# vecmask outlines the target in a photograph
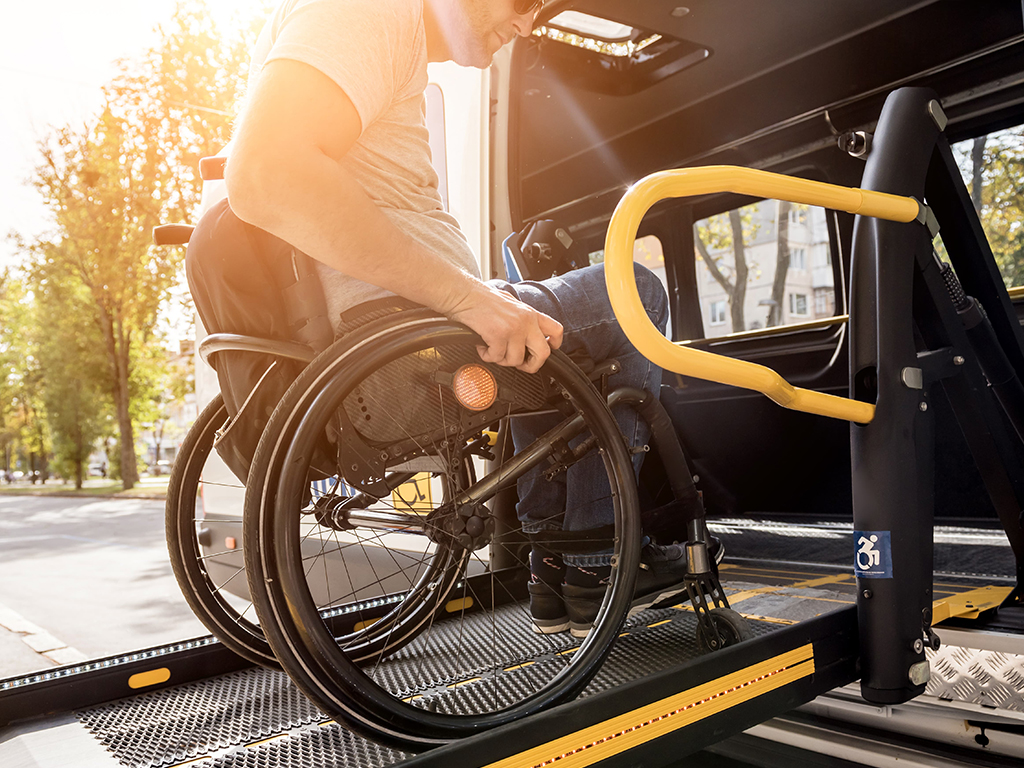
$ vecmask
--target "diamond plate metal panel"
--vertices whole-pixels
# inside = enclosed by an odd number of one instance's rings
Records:
[[[958,646],[944,646],[938,652],[927,651],[931,669],[931,679],[926,690],[926,695],[934,696],[944,701],[965,702],[993,708],[1024,712],[1024,656],[1015,654],[966,648]]]

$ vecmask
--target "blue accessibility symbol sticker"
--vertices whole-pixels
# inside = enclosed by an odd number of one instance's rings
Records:
[[[858,578],[893,578],[890,531],[854,531],[855,549],[855,573]]]

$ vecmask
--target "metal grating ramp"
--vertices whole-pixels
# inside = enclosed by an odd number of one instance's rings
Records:
[[[77,713],[77,717],[122,765],[132,768],[166,768],[187,762],[195,768],[319,768],[323,766],[390,766],[407,756],[356,736],[332,722],[304,698],[283,673],[261,669],[249,669],[196,683],[146,694]],[[463,624],[463,646],[480,659],[479,669],[487,669],[496,637],[502,637],[511,653],[506,668],[479,681],[457,686],[437,660],[446,629],[411,644],[378,667],[378,680],[396,693],[422,695],[421,703],[447,712],[456,704],[461,707],[493,706],[494,697],[529,685],[538,665],[557,663],[557,652],[574,646],[568,632],[556,637],[535,635],[521,619],[521,606],[510,606],[498,613],[496,626],[482,614]],[[643,612],[630,620],[604,666],[582,695],[588,696],[669,668],[699,653],[695,638],[696,618],[692,613],[674,608]],[[778,628],[778,624],[753,621],[754,634],[762,635]],[[525,660],[535,661],[533,666],[515,666]]]
[[[252,668],[203,681],[138,696],[77,713],[77,717],[123,764],[139,768],[156,768],[184,762],[234,746],[255,742],[326,719],[298,690],[283,672],[258,668]]]

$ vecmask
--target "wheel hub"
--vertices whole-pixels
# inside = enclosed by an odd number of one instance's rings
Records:
[[[495,528],[495,521],[489,510],[483,503],[470,503],[458,505],[447,504],[437,510],[428,523],[428,531],[431,538],[440,543],[442,539],[455,541],[467,550],[475,551],[489,545],[493,539]]]

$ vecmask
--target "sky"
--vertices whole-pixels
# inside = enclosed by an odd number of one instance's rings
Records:
[[[47,134],[49,126],[83,123],[101,107],[101,87],[116,74],[116,59],[137,57],[157,41],[156,26],[172,17],[175,0],[23,0],[4,4],[3,21],[0,25],[0,267],[16,261],[14,249],[6,236],[13,230],[30,239],[46,230],[46,212],[36,191],[27,183],[38,160],[37,141]],[[227,21],[241,9],[256,6],[256,0],[206,0],[218,21]]]

